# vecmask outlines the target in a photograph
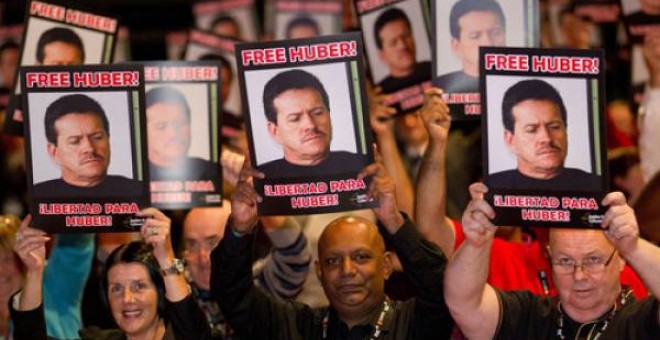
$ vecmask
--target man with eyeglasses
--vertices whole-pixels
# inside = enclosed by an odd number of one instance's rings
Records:
[[[200,307],[204,312],[211,327],[215,339],[231,340],[235,337],[219,307],[210,297],[211,252],[222,239],[231,213],[231,202],[224,200],[222,207],[194,208],[186,216],[183,223],[183,256],[185,260],[186,276],[191,285],[192,291]],[[273,250],[269,256],[256,262],[253,266],[253,270],[256,284],[270,294],[282,299],[293,299],[300,291],[308,274],[311,257],[311,251],[307,244],[307,240],[300,227],[294,219],[283,217],[265,217],[260,220],[273,246]]]
[[[633,210],[628,206],[622,193],[617,192],[608,194],[601,203],[609,208],[603,218],[602,229],[550,229],[549,249],[554,281],[559,295],[553,298],[537,296],[525,291],[504,292],[496,289],[486,283],[490,252],[496,228],[490,221],[494,216],[493,208],[482,198],[488,189],[483,183],[476,183],[470,186],[471,201],[463,214],[463,229],[466,239],[449,264],[445,273],[445,298],[453,317],[468,339],[656,339],[660,333],[660,275],[660,248],[639,237],[639,230]],[[636,302],[629,291],[621,287],[619,276],[626,262],[633,267],[645,283],[652,296]]]

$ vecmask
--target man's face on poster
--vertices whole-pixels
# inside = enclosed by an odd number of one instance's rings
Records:
[[[43,46],[44,56],[42,65],[78,65],[83,63],[83,56],[82,52],[76,45],[60,41],[54,41]]]
[[[479,73],[479,46],[503,46],[505,43],[505,28],[497,14],[489,11],[471,11],[459,18],[458,23],[460,30],[460,34],[458,38],[452,38],[451,43],[452,50],[461,59],[463,66],[463,70],[466,74],[477,77]]]
[[[94,113],[84,112],[66,114],[55,121],[54,126],[57,136],[56,144],[49,143],[47,147],[49,154],[61,169],[63,181],[78,186],[93,186],[101,182],[105,179],[110,160],[110,149],[109,136],[102,123],[101,119]]]
[[[519,171],[529,177],[547,179],[555,177],[563,169],[568,147],[566,125],[562,118],[560,110],[557,104],[548,100],[525,100],[513,106],[512,111],[514,122],[514,132],[505,130],[505,141],[508,147],[516,156]]]
[[[271,136],[282,146],[285,159],[293,164],[304,165],[316,165],[325,159],[328,155],[332,136],[332,130],[329,110],[324,103],[320,94],[314,88],[303,88],[301,89],[291,89],[283,92],[274,99],[273,104],[277,113],[277,123],[269,122],[268,129]]]
[[[294,26],[288,31],[287,36],[288,39],[294,39],[311,38],[319,35],[318,28],[312,25],[304,24],[300,24],[295,26]]]
[[[392,75],[399,76],[404,76],[411,72],[416,63],[416,58],[415,41],[408,23],[404,20],[400,19],[388,23],[383,26],[378,35],[382,43],[382,47],[379,51],[379,56],[388,66]]]
[[[178,161],[187,155],[190,144],[191,133],[190,132],[190,123],[189,119],[181,106],[173,103],[155,103],[147,108],[147,124],[149,159],[152,163],[163,166],[173,166]]]
[[[215,34],[227,37],[234,39],[241,39],[241,35],[240,28],[236,22],[231,20],[225,20],[217,23],[212,26],[211,31]]]

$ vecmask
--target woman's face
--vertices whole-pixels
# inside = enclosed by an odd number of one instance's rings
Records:
[[[129,336],[135,336],[155,331],[159,320],[157,311],[158,301],[158,292],[150,277],[147,269],[143,264],[137,263],[119,263],[111,267],[108,273],[108,288],[107,295],[112,315],[119,328]]]

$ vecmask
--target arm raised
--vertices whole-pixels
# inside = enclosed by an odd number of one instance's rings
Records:
[[[430,88],[425,90],[424,106],[419,111],[425,128],[429,135],[429,143],[423,157],[418,176],[416,196],[416,212],[418,229],[427,239],[440,247],[448,258],[454,252],[455,231],[451,222],[446,215],[446,148],[451,119],[448,107],[442,98],[442,90],[435,88]]]
[[[444,288],[445,300],[454,319],[465,335],[471,339],[493,339],[500,321],[501,307],[498,301],[496,292],[487,282],[490,252],[496,228],[490,221],[494,216],[494,212],[491,206],[482,198],[487,191],[487,187],[481,183],[475,183],[470,186],[471,199],[463,215],[463,230],[466,240],[453,256],[448,265],[445,274]]]
[[[605,235],[614,245],[629,265],[633,267],[638,275],[642,278],[647,288],[656,299],[660,301],[660,259],[660,248],[639,237],[639,227],[633,209],[627,205],[625,197],[622,192],[614,192],[608,194],[603,200],[602,204],[609,207],[603,219],[602,227],[605,231]],[[657,318],[660,324],[660,311]]]

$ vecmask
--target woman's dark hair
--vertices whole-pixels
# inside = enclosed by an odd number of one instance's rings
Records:
[[[158,295],[158,304],[157,309],[160,316],[164,316],[165,298],[165,287],[163,278],[160,272],[160,267],[152,253],[152,247],[141,241],[136,241],[124,244],[115,249],[109,256],[104,265],[101,280],[101,295],[104,303],[109,309],[108,296],[108,272],[115,265],[125,263],[123,264],[137,263],[145,266],[149,274],[151,280],[156,288]]]

